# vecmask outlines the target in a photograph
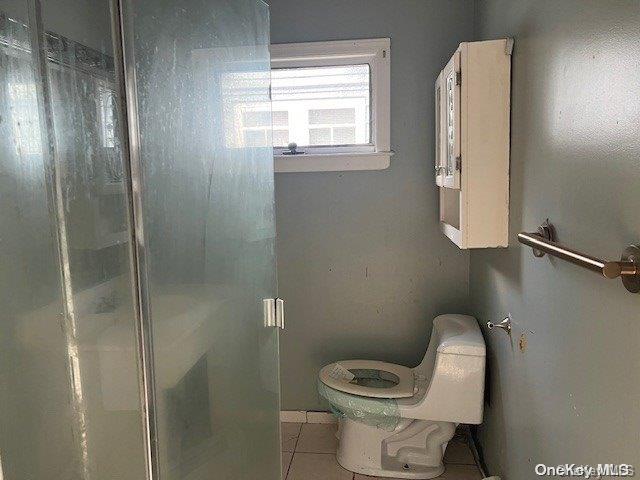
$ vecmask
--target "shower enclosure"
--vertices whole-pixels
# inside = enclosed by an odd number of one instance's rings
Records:
[[[257,0],[0,0],[0,458],[0,480],[217,479],[275,480],[280,478],[278,330],[264,324],[263,299],[276,297],[268,6]]]

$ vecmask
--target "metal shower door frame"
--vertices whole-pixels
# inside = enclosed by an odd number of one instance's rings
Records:
[[[114,43],[114,61],[120,105],[119,111],[123,142],[123,166],[126,200],[127,198],[130,241],[130,272],[132,276],[133,294],[136,305],[136,326],[138,370],[140,390],[141,411],[147,480],[156,480],[160,478],[158,455],[157,428],[155,410],[155,383],[154,379],[151,310],[149,298],[147,271],[148,258],[145,243],[145,232],[142,214],[143,206],[141,187],[143,183],[140,159],[140,150],[135,63],[132,49],[125,49],[125,43],[132,40],[132,27],[128,21],[127,8],[123,0],[110,0],[112,27]]]

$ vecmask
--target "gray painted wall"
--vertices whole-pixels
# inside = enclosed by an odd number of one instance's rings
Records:
[[[282,409],[324,409],[316,393],[317,371],[325,364],[344,358],[371,358],[412,365],[417,364],[426,349],[432,318],[439,313],[466,311],[468,295],[468,254],[461,252],[439,232],[437,213],[437,190],[432,182],[433,114],[432,90],[435,76],[460,41],[473,38],[473,1],[382,0],[271,0],[272,43],[379,37],[392,37],[391,144],[396,153],[388,170],[373,172],[311,173],[276,174],[279,293],[287,302],[287,328],[281,336]]]
[[[553,1],[503,0],[478,2],[476,28],[480,40],[514,35],[511,176],[511,236],[522,230],[533,230],[548,216],[556,226],[560,241],[605,258],[618,258],[624,246],[640,240],[640,1],[573,0]],[[490,401],[479,436],[491,473],[501,475],[504,480],[535,479],[535,464],[627,462],[640,467],[640,381],[640,296],[627,293],[618,281],[608,281],[560,260],[534,259],[530,251],[513,242],[510,249],[471,253],[471,284],[472,309],[483,323],[512,311],[516,324],[512,346],[502,332],[485,333],[489,343]],[[524,330],[529,344],[524,354],[519,351],[516,339]]]

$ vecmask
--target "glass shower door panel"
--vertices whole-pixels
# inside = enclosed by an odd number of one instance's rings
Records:
[[[123,179],[122,136],[118,118],[109,0],[93,0],[76,3],[70,16],[68,0],[30,1],[20,11],[14,2],[0,3],[0,88],[1,134],[0,195],[2,269],[0,275],[1,316],[0,405],[0,451],[5,479],[145,479],[146,471],[137,363],[137,346],[131,268],[129,214]]]
[[[52,146],[52,166],[56,180],[55,209],[61,243],[60,253],[67,306],[66,332],[70,351],[73,383],[72,402],[76,413],[85,480],[114,478],[137,480],[146,476],[141,399],[138,380],[136,320],[136,301],[134,295],[130,238],[129,207],[124,178],[123,128],[119,121],[120,116],[115,66],[118,59],[114,57],[110,0],[87,0],[74,5],[74,16],[69,15],[69,0],[48,0],[41,3],[42,45],[46,57],[45,82],[45,113],[48,117]]]
[[[68,353],[65,335],[60,328],[62,322],[63,302],[56,243],[48,208],[43,139],[40,122],[35,62],[31,46],[27,2],[10,4],[2,2],[0,6],[0,168],[0,254],[2,261],[0,272],[0,446],[0,460],[4,478],[31,478],[80,479],[81,457],[71,428],[75,415],[68,401],[70,390],[68,371]]]
[[[279,431],[278,330],[264,326],[262,299],[276,297],[273,168],[269,93],[270,75],[268,6],[256,0],[188,0],[176,1],[138,0],[125,2],[125,55],[129,79],[135,79],[136,93],[132,108],[139,158],[133,180],[140,185],[141,207],[135,221],[146,275],[145,286],[153,349],[158,466],[161,479],[275,480],[280,478]]]

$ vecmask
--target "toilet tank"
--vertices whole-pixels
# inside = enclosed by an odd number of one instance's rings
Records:
[[[412,409],[411,418],[474,424],[482,423],[485,373],[486,347],[479,327],[475,318],[467,315],[449,314],[439,316],[434,319],[432,333],[428,347],[422,362],[413,370],[422,385],[412,402],[402,402],[401,409]]]

